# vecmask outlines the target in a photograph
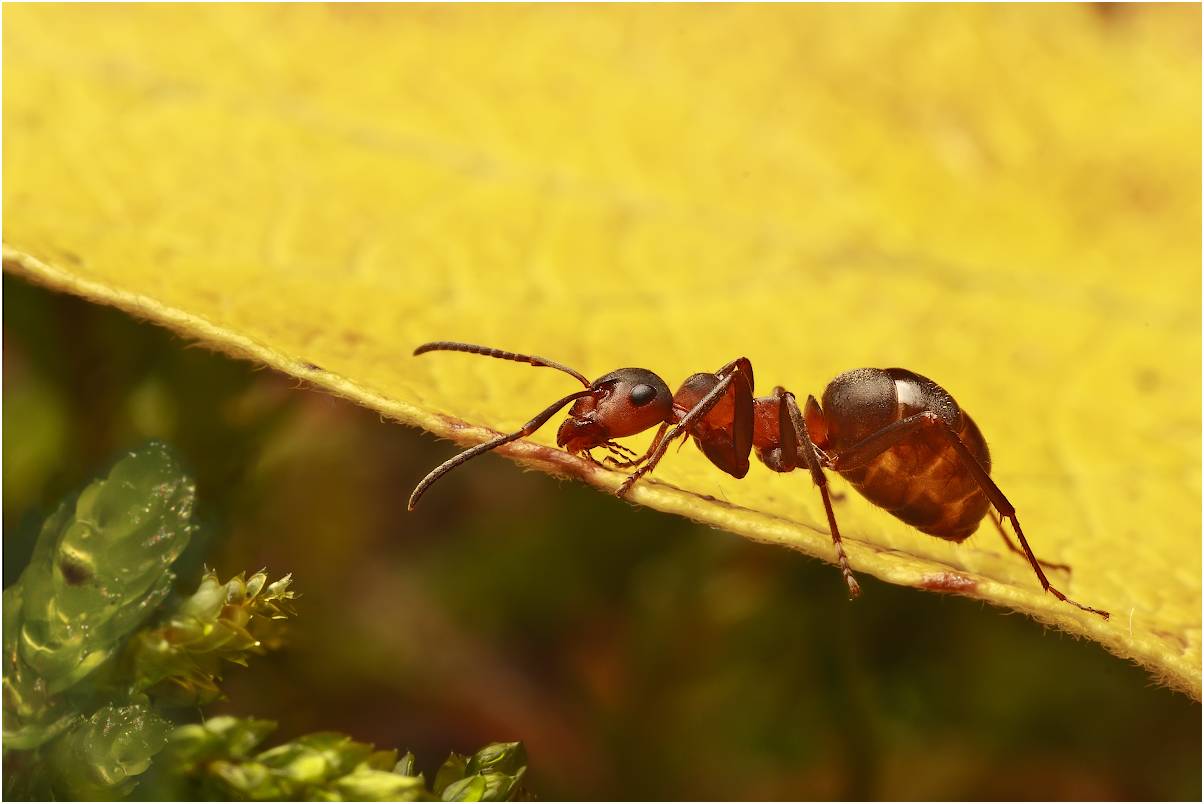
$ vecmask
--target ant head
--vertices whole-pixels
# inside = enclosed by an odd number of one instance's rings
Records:
[[[635,434],[671,420],[673,416],[672,395],[665,383],[656,375],[644,369],[628,368],[612,372],[591,383],[582,374],[563,364],[533,355],[521,354],[479,345],[450,341],[439,341],[422,344],[413,353],[419,355],[433,351],[454,351],[525,363],[535,366],[553,368],[574,377],[585,387],[558,400],[529,421],[519,430],[467,449],[434,469],[416,486],[407,505],[411,511],[428,488],[447,472],[477,456],[518,439],[531,435],[571,402],[570,416],[562,425],[558,434],[558,444],[574,454],[601,445],[612,439]]]
[[[639,368],[622,368],[599,378],[589,385],[593,393],[577,400],[569,411],[569,417],[562,423],[557,435],[557,444],[574,454],[599,446],[608,441],[640,433],[672,419],[673,394],[662,379],[651,371]]]

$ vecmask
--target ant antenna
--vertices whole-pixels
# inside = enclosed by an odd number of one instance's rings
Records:
[[[440,341],[423,344],[412,353],[416,356],[431,351],[456,351],[482,355],[495,358],[527,363],[539,367],[550,367],[564,372],[576,378],[587,388],[591,388],[591,383],[583,375],[563,364],[537,356],[525,355],[498,349],[460,342]]]
[[[483,453],[531,434],[545,423],[568,403],[595,393],[593,389],[588,389],[575,392],[555,402],[524,425],[520,430],[510,434],[498,437],[490,441],[471,448],[455,456],[432,470],[415,488],[408,502],[408,510],[413,511],[420,498],[431,485],[450,470]]]

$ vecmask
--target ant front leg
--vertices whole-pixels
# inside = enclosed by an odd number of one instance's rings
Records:
[[[607,456],[605,460],[607,468],[614,469],[627,469],[639,466],[647,461],[655,451],[668,428],[669,424],[661,424],[648,449],[643,455],[638,455],[624,447],[620,448],[625,452],[629,453],[632,457],[626,460],[621,460]],[[614,442],[606,442],[618,447]]]
[[[623,445],[613,441],[606,441],[603,445],[609,452],[620,457],[628,459],[633,459],[637,458],[637,453]]]
[[[783,467],[796,468],[804,466],[810,471],[814,483],[819,488],[824,506],[837,559],[851,598],[859,597],[860,588],[852,571],[845,551],[832,506],[826,478],[822,468],[819,451],[812,441],[794,395],[779,386],[773,391],[779,402],[779,428]],[[809,404],[815,400],[809,398]]]
[[[936,431],[954,450],[965,469],[970,472],[987,498],[1001,515],[1009,519],[1026,557],[1044,589],[1060,600],[1087,612],[1094,613],[1106,619],[1110,617],[1108,612],[1083,605],[1069,598],[1050,584],[1026,539],[1017,517],[1015,508],[947,422],[929,409],[891,424],[868,436],[850,448],[832,457],[831,467],[837,471],[855,468],[864,464],[920,430]]]
[[[663,424],[647,453],[636,462],[644,462],[636,471],[629,475],[616,491],[617,496],[624,497],[642,476],[652,471],[663,457],[669,446],[676,439],[688,434],[692,426],[710,412],[720,402],[734,382],[739,382],[734,416],[741,421],[733,423],[734,438],[751,449],[752,427],[752,367],[747,358],[739,358],[721,368],[716,374],[722,379],[707,393],[675,425]]]
[[[731,381],[730,374],[701,400],[697,406],[675,425],[659,432],[659,438],[650,449],[645,463],[625,479],[616,492],[617,497],[623,498],[634,484],[644,475],[652,471],[663,457],[672,441],[687,434],[690,425],[703,416],[721,399]]]
[[[587,449],[580,453],[582,457],[583,457],[592,464],[600,468],[607,468],[606,464],[594,457],[591,450]]]

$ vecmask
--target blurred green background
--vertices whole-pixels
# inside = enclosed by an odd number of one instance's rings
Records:
[[[4,584],[16,579],[50,506],[107,467],[118,451],[157,436],[175,446],[197,477],[201,534],[181,564],[191,585],[205,563],[224,577],[242,571],[294,572],[301,597],[287,648],[226,673],[227,701],[209,710],[279,720],[281,740],[324,728],[416,753],[428,776],[449,751],[470,751],[488,741],[522,739],[530,752],[529,788],[542,799],[1201,799],[1201,708],[1189,698],[1156,686],[1145,672],[1085,643],[975,601],[897,588],[863,575],[864,597],[851,605],[835,568],[781,549],[761,546],[488,457],[446,477],[413,515],[404,510],[411,486],[455,448],[282,376],[211,352],[121,314],[4,277]]]

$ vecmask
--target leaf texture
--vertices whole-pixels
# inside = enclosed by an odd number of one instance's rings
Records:
[[[236,355],[260,361],[405,422],[467,444],[516,427],[574,385],[563,375],[466,355],[408,355],[422,341],[459,339],[548,356],[595,377],[625,364],[650,367],[674,387],[689,374],[749,356],[762,394],[779,383],[805,397],[847,368],[903,366],[938,380],[973,416],[991,443],[995,478],[1016,505],[1036,553],[1074,566],[1053,580],[1074,598],[1114,612],[1108,623],[1056,602],[987,526],[960,547],[921,535],[849,491],[836,505],[854,570],[901,584],[968,594],[1096,640],[1194,697],[1200,697],[1200,33],[1199,7],[971,6],[909,7],[11,6],[4,9],[4,268],[35,281],[122,308]],[[833,554],[818,496],[805,474],[776,475],[757,464],[742,482],[721,474],[691,447],[669,456],[634,501],[831,561]],[[612,490],[622,478],[555,450],[553,426],[499,452],[527,464]]]

